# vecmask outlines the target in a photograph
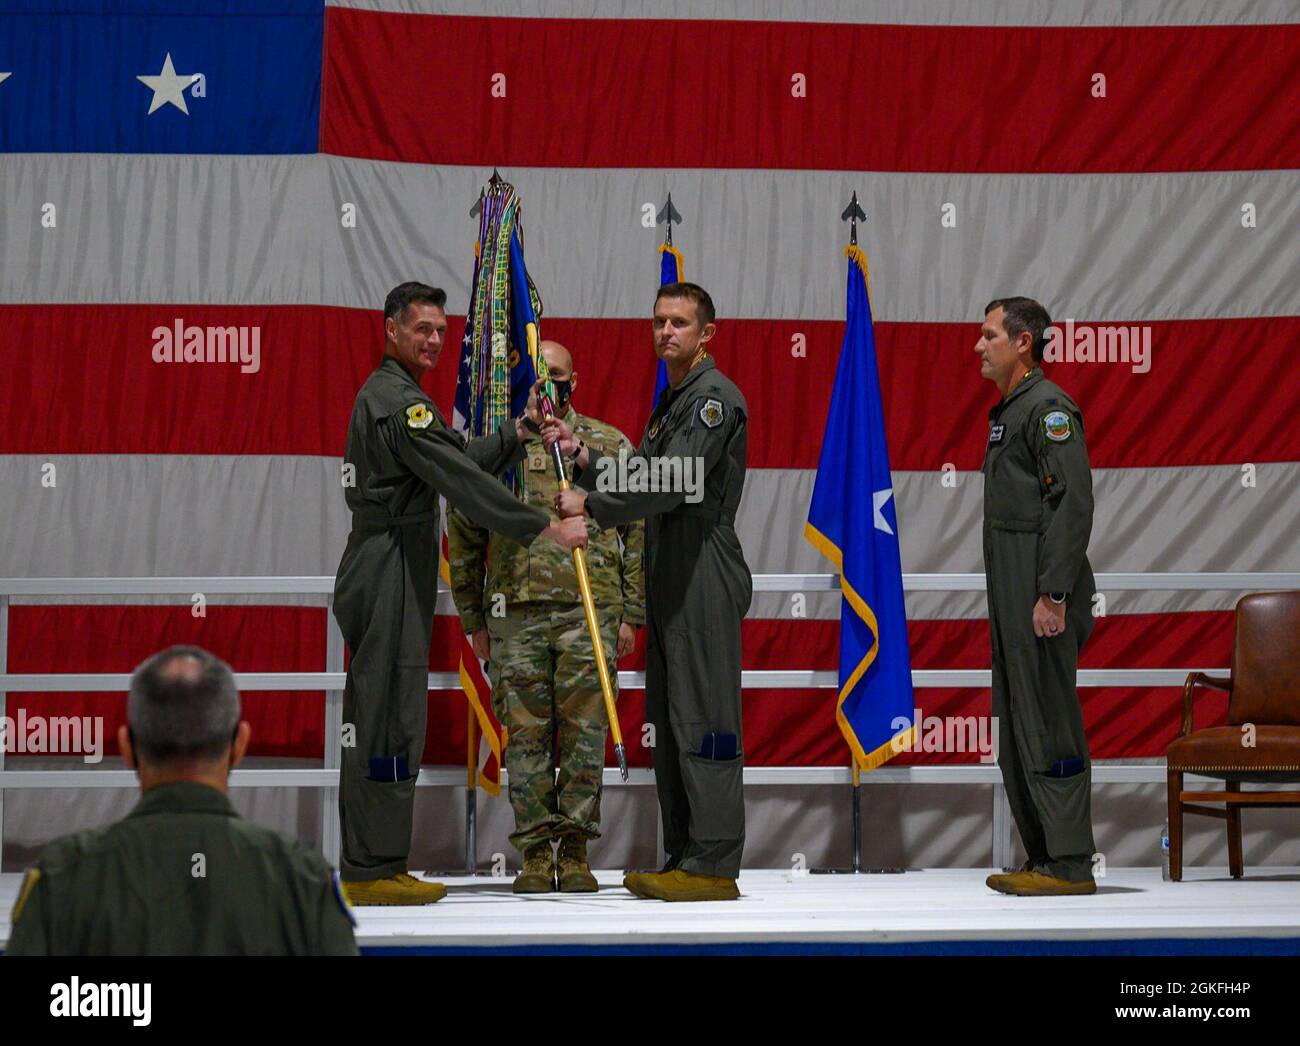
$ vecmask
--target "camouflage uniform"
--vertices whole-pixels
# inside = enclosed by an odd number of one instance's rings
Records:
[[[510,841],[522,851],[534,844],[572,834],[586,840],[599,836],[599,803],[608,723],[571,553],[556,545],[524,547],[507,537],[477,527],[458,511],[449,515],[448,532],[453,595],[466,632],[487,628],[492,641],[489,669],[494,711],[508,734],[504,760],[509,776],[509,796],[517,824]],[[607,662],[616,686],[614,651],[620,620],[639,627],[645,620],[642,566],[644,527],[638,522],[607,530],[589,521],[588,567]],[[538,436],[527,440],[522,466],[523,500],[555,517],[553,505],[558,486],[552,461]],[[630,441],[613,426],[579,414],[570,407],[563,418],[587,445],[609,455],[632,451]]]

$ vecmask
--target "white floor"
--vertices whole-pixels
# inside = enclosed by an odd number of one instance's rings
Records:
[[[393,947],[716,944],[795,942],[901,942],[993,940],[1092,940],[1145,938],[1300,937],[1300,869],[1264,868],[1233,882],[1222,868],[1192,868],[1181,883],[1162,882],[1158,869],[1118,869],[1099,882],[1099,893],[1089,897],[1019,898],[994,893],[983,884],[987,869],[922,870],[890,875],[795,875],[788,871],[742,872],[740,901],[674,904],[638,899],[621,888],[621,872],[598,872],[602,890],[596,895],[513,896],[509,878],[448,878],[448,898],[426,908],[357,908],[359,944]],[[8,938],[8,918],[21,876],[0,875],[0,943]]]

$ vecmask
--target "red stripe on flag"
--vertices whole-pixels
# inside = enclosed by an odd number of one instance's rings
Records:
[[[382,353],[379,312],[314,306],[0,305],[0,409],[8,422],[0,432],[0,454],[292,454],[341,456],[354,396]],[[1296,425],[1290,372],[1300,335],[1300,317],[1153,322],[1149,373],[1134,373],[1131,363],[1051,363],[1045,371],[1076,399],[1084,413],[1093,467],[1144,467],[1300,460],[1300,426]],[[974,348],[979,326],[971,324],[877,323],[876,334],[892,468],[909,470],[978,469],[982,460],[994,387],[980,377]],[[718,364],[745,392],[750,412],[750,468],[816,468],[844,328],[842,321],[722,320],[713,347]],[[655,368],[648,320],[547,318],[543,332],[572,349],[580,382],[574,405],[617,426],[637,442],[649,411]],[[180,317],[186,327],[259,327],[259,370],[248,374],[232,363],[157,363],[152,359],[153,330]],[[450,317],[443,359],[425,384],[449,418],[463,318]],[[31,348],[57,344],[67,324],[98,331],[96,348],[71,364],[65,355]],[[1250,366],[1222,346],[1248,343],[1253,347]],[[806,337],[806,357],[791,355],[795,334]]]
[[[587,20],[405,15],[327,7],[321,140],[325,153],[440,164],[650,168],[680,167],[989,172],[1131,172],[1286,169],[1300,166],[1300,30],[1294,25],[1109,28],[804,24],[730,21]],[[1094,96],[1098,74],[1105,76],[1104,97]],[[395,55],[420,55],[430,60],[393,61]]]

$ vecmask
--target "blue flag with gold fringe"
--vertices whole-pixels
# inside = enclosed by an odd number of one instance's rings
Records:
[[[659,247],[661,258],[661,287],[670,284],[678,282],[684,278],[682,274],[682,256],[679,250],[670,243],[666,242]],[[665,362],[659,360],[657,368],[655,389],[651,408],[652,413],[658,403],[661,395],[668,384]]]
[[[866,771],[879,766],[910,745],[914,737],[914,706],[899,544],[872,321],[865,254],[856,246],[847,247],[848,267],[846,325],[804,537],[835,564],[840,573],[841,617],[837,722],[859,766]]]

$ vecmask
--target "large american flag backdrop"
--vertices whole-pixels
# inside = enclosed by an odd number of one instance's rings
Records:
[[[1298,167],[1300,135],[1300,35],[1293,3],[1052,4],[1021,0],[844,3],[508,0],[490,5],[412,0],[342,3],[155,0],[37,5],[0,2],[0,494],[0,576],[333,574],[348,531],[339,471],[350,402],[381,352],[381,301],[392,284],[414,277],[449,289],[449,350],[428,387],[449,414],[477,225],[467,212],[494,166],[523,194],[529,267],[546,304],[543,332],[574,350],[580,409],[640,435],[656,374],[647,321],[660,267],[654,213],[671,190],[687,277],[708,286],[720,310],[715,356],[750,402],[750,470],[738,530],[755,573],[828,571],[802,537],[843,325],[843,208],[855,189],[869,216],[859,232],[868,257],[904,571],[980,571],[981,464],[994,388],[980,379],[973,348],[986,299],[1027,293],[1078,325],[1134,325],[1150,339],[1147,363],[1058,361],[1046,369],[1084,409],[1098,505],[1090,555],[1098,572],[1300,570]],[[325,659],[325,610],[302,602],[276,606],[136,600],[75,607],[29,598],[10,608],[9,672],[124,672],[165,643],[200,642],[244,671],[320,671]],[[1232,593],[1109,592],[1083,667],[1223,666],[1229,663]],[[834,689],[748,690],[743,700],[750,765],[846,765],[849,753],[834,723]],[[746,668],[835,668],[838,595],[759,593],[744,629]],[[1158,757],[1178,730],[1175,688],[1084,689],[1086,729],[1097,759]],[[982,592],[908,595],[913,669],[988,668],[989,645]],[[313,757],[323,750],[320,694],[246,694],[257,754]],[[467,726],[462,695],[431,693],[426,762],[461,763]],[[125,699],[113,694],[9,695],[9,711],[102,714],[120,723]],[[987,689],[917,689],[924,715],[987,715]],[[444,600],[430,668],[455,670],[457,623]],[[242,363],[208,361],[220,328],[245,349]],[[629,691],[620,702],[625,730],[637,738],[643,694]],[[973,761],[975,754],[915,753],[903,761]]]

